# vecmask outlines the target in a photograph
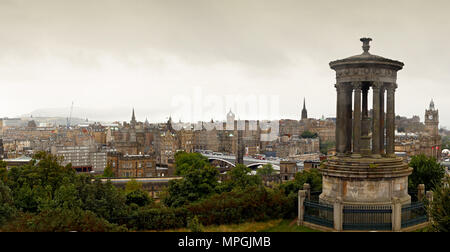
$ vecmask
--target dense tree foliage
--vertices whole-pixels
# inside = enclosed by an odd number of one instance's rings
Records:
[[[317,135],[319,134],[308,131],[304,131],[303,133],[302,131],[301,137],[304,138],[316,138],[319,136]]]
[[[296,209],[295,201],[290,199],[278,190],[272,190],[265,187],[258,186],[248,187],[242,190],[237,190],[221,193],[191,204],[187,207],[191,215],[197,216],[203,225],[215,225],[237,223],[248,221],[262,221],[270,219],[289,218],[293,218],[296,213]]]
[[[128,215],[129,209],[126,203],[126,197],[124,192],[114,186],[109,182],[103,184],[100,180],[96,180],[90,175],[79,175],[72,169],[70,165],[64,166],[59,165],[59,159],[51,154],[42,152],[35,155],[31,163],[20,167],[14,167],[9,170],[7,174],[7,187],[10,192],[10,198],[12,201],[12,205],[19,213],[16,217],[17,221],[25,220],[45,222],[42,218],[50,218],[50,213],[63,215],[63,213],[74,218],[84,218],[87,220],[107,224],[106,220],[110,220]],[[54,218],[52,223],[59,226],[58,221],[66,221],[72,224],[75,220],[62,219]],[[23,230],[34,230],[33,227],[28,227],[22,226]],[[66,229],[59,229],[55,226],[55,230],[61,231]],[[100,220],[93,219],[93,215]],[[35,230],[42,230],[41,227]]]
[[[336,143],[333,141],[320,141],[320,148],[319,146],[320,150],[321,153],[326,155],[330,149],[335,148]]]
[[[445,174],[445,170],[443,166],[438,163],[435,158],[426,156],[422,154],[421,155],[413,156],[409,164],[409,166],[413,168],[413,172],[409,177],[409,181],[408,186],[410,191],[416,191],[419,184],[424,184],[427,191],[428,190],[434,190],[435,187],[440,185]]]
[[[322,176],[318,170],[319,169],[311,169],[309,170],[304,170],[300,172],[295,175],[295,179],[291,181],[289,181],[280,185],[280,189],[284,191],[286,195],[291,195],[291,197],[293,197],[297,195],[298,191],[303,189],[303,185],[306,183],[310,184],[310,190],[313,191],[321,191],[322,189]]]
[[[208,196],[216,192],[216,188],[218,184],[218,170],[210,165],[206,158],[197,153],[190,153],[180,152],[175,155],[176,169],[176,174],[183,176],[183,179],[170,181],[166,195],[163,199],[164,204],[170,207],[178,207],[203,198]]]
[[[6,183],[7,179],[7,173],[6,162],[5,162],[1,160],[0,161],[0,180]]]
[[[203,168],[207,165],[209,164],[208,159],[199,153],[189,153],[182,151],[175,153],[176,176],[177,175],[183,176],[186,173],[192,171],[193,166],[197,169]]]
[[[11,190],[4,184],[2,180],[0,180],[0,226],[10,219],[16,212],[16,208],[15,210],[14,204],[11,193]]]
[[[115,175],[110,164],[108,163],[105,168],[103,173],[103,177],[107,178],[111,178],[115,177]]]
[[[275,174],[275,171],[272,165],[272,164],[269,163],[262,166],[262,167],[257,169],[256,171],[258,175],[263,176],[269,176]]]
[[[77,208],[73,209],[58,209],[46,210],[37,214],[29,213],[22,213],[16,218],[2,227],[2,231],[13,232],[68,232],[72,231],[85,232],[123,232],[128,230],[123,226],[119,226],[115,224],[112,224],[105,220],[96,216],[93,212],[81,210]]]
[[[432,231],[441,232],[450,232],[450,188],[448,185],[450,184],[450,180],[447,176],[445,185],[437,186],[434,191],[433,196],[433,200],[429,207],[429,212],[431,219],[431,227]]]
[[[228,178],[219,185],[218,190],[220,192],[228,192],[234,190],[243,190],[249,187],[260,186],[262,185],[262,178],[258,175],[251,175],[252,170],[246,166],[241,164],[238,164],[230,170],[227,174]]]
[[[193,230],[200,231],[202,225],[237,223],[254,220],[256,221],[282,217],[291,218],[296,214],[296,194],[289,195],[282,189],[268,189],[263,186],[259,175],[252,175],[252,170],[243,165],[236,166],[226,174],[227,179],[218,183],[219,174],[217,170],[209,164],[208,160],[199,154],[181,152],[176,154],[177,174],[184,178],[171,181],[161,203],[155,203],[143,189],[142,184],[133,179],[127,183],[124,190],[116,187],[109,181],[105,182],[89,174],[76,174],[70,165],[60,166],[58,158],[46,153],[40,153],[35,156],[32,163],[11,169],[5,173],[0,181],[0,230],[5,231],[123,231],[128,230],[169,229],[189,226]],[[315,185],[316,181],[314,177],[306,174],[296,178],[298,184],[305,182]],[[258,173],[263,174],[273,174],[273,167],[266,166]]]

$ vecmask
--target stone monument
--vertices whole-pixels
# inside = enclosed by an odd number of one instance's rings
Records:
[[[403,204],[411,202],[411,198],[408,194],[408,176],[412,173],[412,169],[398,157],[394,154],[395,108],[395,96],[397,73],[405,65],[401,62],[374,55],[369,53],[371,38],[361,38],[363,53],[355,56],[330,62],[330,68],[336,71],[337,108],[336,119],[336,155],[328,159],[320,168],[323,178],[323,188],[320,197],[321,202],[332,204],[338,200],[344,205],[391,205],[395,201]],[[369,115],[368,95],[372,95],[372,114]]]

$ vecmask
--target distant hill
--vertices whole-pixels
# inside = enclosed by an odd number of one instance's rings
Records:
[[[119,107],[103,108],[102,109],[96,108],[83,108],[74,106],[72,114],[72,122],[84,122],[87,118],[89,122],[103,122],[108,123],[116,121],[130,121],[132,112],[132,107],[128,108]],[[62,108],[45,108],[33,110],[32,112],[18,116],[21,118],[42,118],[59,118],[58,121],[65,125],[66,123],[66,119],[70,113],[70,107],[66,107]],[[146,118],[151,122],[167,120],[169,113],[165,112],[163,108],[135,108],[136,119],[143,122]]]

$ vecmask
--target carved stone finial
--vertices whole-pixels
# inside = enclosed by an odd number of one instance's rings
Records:
[[[370,38],[361,38],[360,41],[363,42],[363,46],[362,46],[364,53],[368,53],[369,49],[370,49],[370,45],[369,44],[371,40],[372,42],[372,39]]]

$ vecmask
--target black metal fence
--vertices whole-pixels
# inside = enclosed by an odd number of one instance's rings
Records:
[[[343,230],[392,230],[392,209],[390,205],[380,206],[373,206],[367,205],[365,206],[344,206],[343,211]]]
[[[310,194],[310,201],[318,202],[319,201],[319,197],[322,192],[323,191],[311,191]]]
[[[418,201],[418,190],[412,190],[408,189],[408,193],[411,197],[411,201],[414,202]]]
[[[426,208],[423,202],[413,202],[402,206],[401,221],[401,227],[404,228],[411,226],[412,226],[423,223],[428,221],[428,218]]]
[[[304,221],[305,221],[319,225],[328,227],[333,228],[334,226],[333,210],[333,206],[331,205],[317,202],[308,200],[304,201],[305,210],[304,217]]]

